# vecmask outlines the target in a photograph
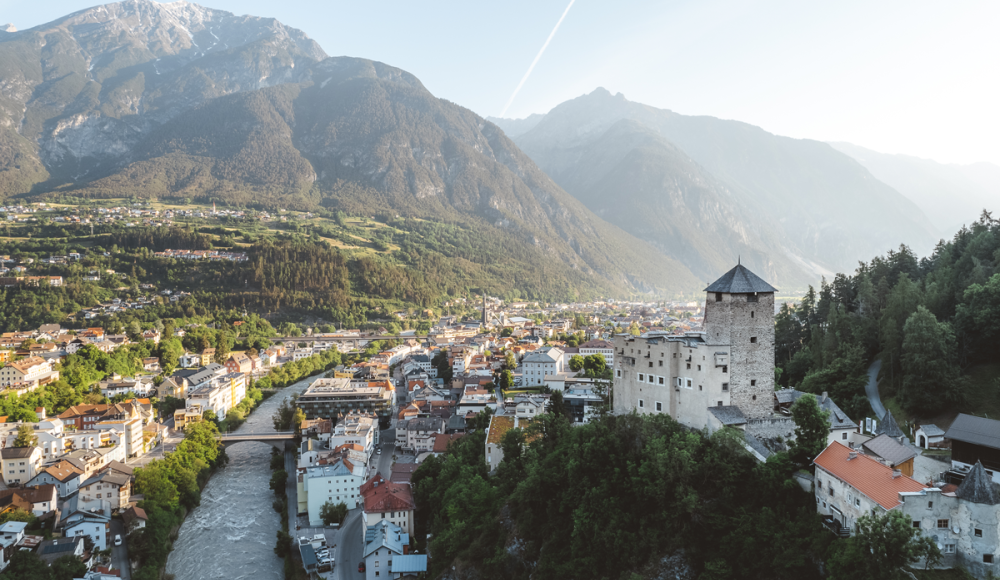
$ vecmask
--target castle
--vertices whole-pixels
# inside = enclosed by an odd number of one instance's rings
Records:
[[[674,335],[663,332],[649,332],[640,336],[620,334],[615,337],[614,378],[612,405],[615,413],[666,413],[686,426],[713,431],[727,425],[746,425],[749,421],[766,419],[772,416],[774,401],[774,296],[776,289],[742,265],[739,264],[705,289],[707,293],[703,331]]]

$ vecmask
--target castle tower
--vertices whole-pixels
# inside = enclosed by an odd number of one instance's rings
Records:
[[[706,288],[707,295],[704,321],[705,339],[708,345],[729,347],[730,401],[751,419],[770,415],[773,407],[774,375],[774,294],[776,289],[742,265],[739,264]]]

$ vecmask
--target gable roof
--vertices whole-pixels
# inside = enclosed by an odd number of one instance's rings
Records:
[[[708,408],[709,412],[715,416],[723,425],[739,425],[747,423],[747,419],[741,410],[736,406],[728,405],[730,406],[716,406]]]
[[[360,492],[364,500],[364,511],[367,513],[414,510],[414,503],[409,485],[387,481],[377,473],[373,478],[360,487]]]
[[[945,434],[945,438],[988,447],[1000,450],[1000,421],[963,414],[959,414]]]
[[[956,491],[956,496],[964,500],[982,504],[995,505],[1000,504],[1000,486],[992,481],[992,477],[987,473],[985,469],[978,460],[973,468],[972,468]]]
[[[705,292],[738,293],[771,293],[776,292],[775,288],[745,267],[739,264],[706,288]]]
[[[888,511],[901,504],[897,495],[902,492],[918,492],[924,490],[924,485],[905,475],[893,477],[893,469],[864,454],[857,454],[851,459],[852,450],[835,440],[814,460],[814,464],[851,486]]]
[[[891,466],[895,466],[903,463],[916,456],[916,453],[910,448],[901,444],[896,439],[884,433],[863,443],[862,446],[873,454],[883,459]]]

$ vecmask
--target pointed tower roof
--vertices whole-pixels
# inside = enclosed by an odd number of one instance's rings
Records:
[[[739,293],[743,294],[747,293],[776,292],[775,288],[745,267],[739,264],[729,271],[705,289],[706,292]]]
[[[898,425],[890,411],[887,410],[885,415],[882,418],[876,429],[876,435],[883,434],[883,433],[891,437],[904,437],[905,435]]]
[[[964,500],[982,504],[995,505],[1000,504],[1000,490],[998,485],[993,482],[991,477],[979,461],[975,465],[955,492],[956,496]]]

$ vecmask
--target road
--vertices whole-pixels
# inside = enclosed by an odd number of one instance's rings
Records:
[[[120,571],[120,577],[124,580],[130,580],[130,576],[131,568],[129,564],[127,545],[125,541],[125,532],[124,525],[121,519],[112,519],[110,540],[111,546],[111,558],[113,568]],[[121,535],[123,541],[121,546],[114,546],[114,539],[116,535]]]
[[[877,379],[881,366],[881,360],[877,359],[871,365],[868,370],[868,382],[865,389],[871,406],[879,420],[885,416],[886,410],[881,401],[879,392]]]
[[[364,547],[362,511],[359,507],[348,513],[341,531],[340,540],[337,547],[335,559],[336,563],[334,580],[364,580],[366,574],[358,572],[358,565],[361,561]]]

